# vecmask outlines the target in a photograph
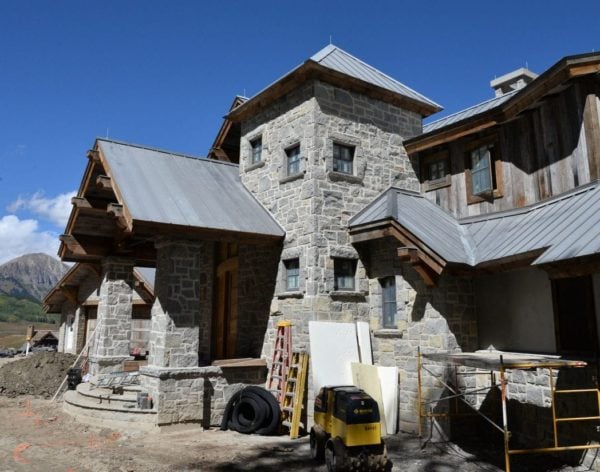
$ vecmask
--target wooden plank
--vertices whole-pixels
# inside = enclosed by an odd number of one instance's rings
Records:
[[[600,179],[600,122],[598,98],[595,94],[589,93],[586,98],[583,121],[584,125],[588,155],[590,180],[595,180]]]

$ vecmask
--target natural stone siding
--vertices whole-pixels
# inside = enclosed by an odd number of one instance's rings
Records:
[[[223,368],[206,366],[193,368],[176,368],[164,369],[152,367],[145,367],[140,370],[142,388],[150,393],[154,403],[154,408],[157,412],[157,426],[163,426],[178,423],[201,423],[204,427],[219,426],[222,420],[225,407],[233,394],[245,385],[264,385],[266,378],[266,371],[264,367]]]
[[[96,338],[93,353],[90,357],[90,373],[95,374],[120,370],[123,361],[129,358],[129,344],[131,328],[133,281],[133,262],[125,259],[108,258],[104,260],[102,268],[103,272],[98,309],[98,325],[99,332]]]
[[[208,359],[210,351],[210,307],[212,280],[212,265],[214,250],[212,245],[200,242],[163,240],[157,244],[157,260],[155,300],[152,310],[152,318],[150,341],[149,365],[161,367],[198,367],[200,345],[202,359]]]

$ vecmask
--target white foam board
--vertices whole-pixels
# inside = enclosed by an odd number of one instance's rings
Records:
[[[365,322],[358,321],[356,323],[358,343],[360,359],[360,363],[372,365],[373,363],[369,323]]]
[[[309,321],[309,334],[311,361],[311,369],[315,393],[324,385],[353,385],[351,363],[359,361],[356,327],[354,323],[344,323]]]
[[[384,412],[386,421],[387,434],[395,434],[397,431],[398,405],[398,367],[391,367],[377,366],[378,374],[380,382],[381,394],[383,401]]]
[[[382,396],[381,385],[379,378],[378,366],[369,365],[360,363],[352,363],[353,384],[362,389],[368,394],[377,402],[380,414],[381,431],[384,436],[388,429],[386,424],[385,407]]]

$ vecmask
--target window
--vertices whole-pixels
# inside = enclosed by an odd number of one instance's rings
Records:
[[[485,145],[471,151],[471,182],[472,194],[476,196],[479,195],[492,193],[493,189],[492,164],[492,153],[493,145]]]
[[[447,167],[447,160],[438,160],[428,163],[428,180],[438,180],[444,178],[448,172]]]
[[[256,164],[262,161],[262,138],[260,137],[255,139],[250,142],[251,146],[251,164]]]
[[[355,291],[356,260],[350,259],[338,259],[334,259],[334,290]]]
[[[299,258],[289,259],[291,260],[284,261],[285,269],[285,277],[286,291],[299,291]]]
[[[396,292],[395,277],[391,276],[380,279],[380,283],[382,288],[382,322],[383,328],[396,328],[396,313],[397,309],[396,298]]]
[[[289,176],[294,175],[300,173],[300,162],[301,158],[300,149],[300,144],[286,150],[287,160],[287,175]]]
[[[596,353],[598,348],[598,341],[592,279],[589,275],[581,277],[561,278],[552,281],[552,289],[553,295],[557,348],[558,352],[592,354]]]
[[[349,146],[333,143],[333,170],[337,172],[348,174],[353,174],[353,167],[354,153],[355,149],[353,146]]]

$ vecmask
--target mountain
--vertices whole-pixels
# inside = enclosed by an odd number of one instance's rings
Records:
[[[22,256],[0,265],[0,295],[22,299],[28,299],[39,303],[52,287],[54,287],[60,278],[65,274],[69,267],[56,259],[46,254],[40,253],[35,253]]]

